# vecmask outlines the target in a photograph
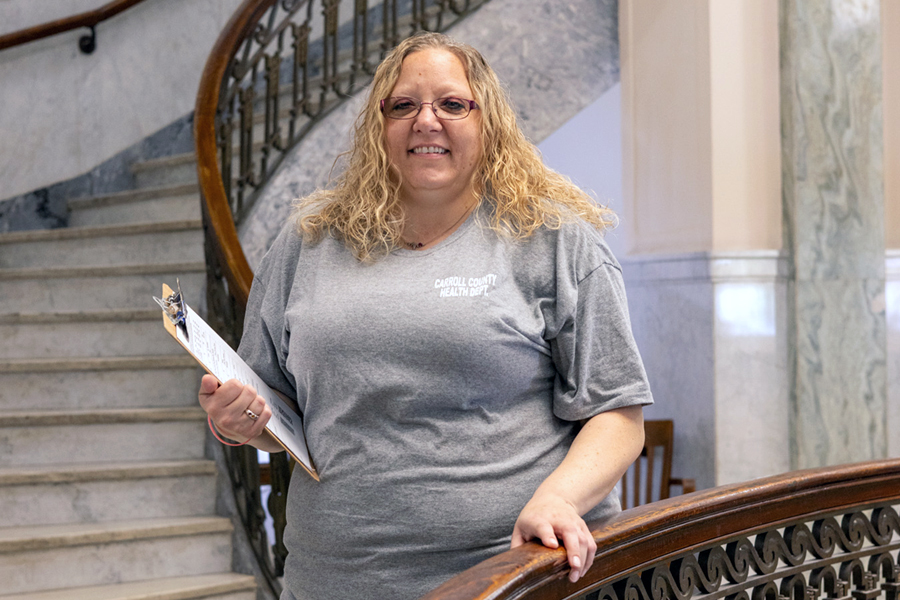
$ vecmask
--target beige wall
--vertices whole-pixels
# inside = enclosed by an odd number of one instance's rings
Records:
[[[709,5],[711,82],[713,233],[712,250],[780,249],[782,244],[779,72],[778,7],[776,1],[745,0],[741,2],[712,1]]]
[[[900,3],[895,0],[881,0],[883,58],[883,102],[884,140],[885,202],[885,214],[886,232],[885,243],[887,248],[900,248]]]
[[[623,212],[628,253],[704,250],[711,246],[711,145],[709,96],[708,13],[703,2],[625,0],[620,5],[620,44],[623,124]]]
[[[624,221],[626,226],[628,251],[634,254],[732,250],[777,249],[781,248],[781,182],[778,77],[778,29],[777,0],[737,0],[728,2],[668,0],[653,1],[623,0],[620,5],[620,36],[622,75]]]

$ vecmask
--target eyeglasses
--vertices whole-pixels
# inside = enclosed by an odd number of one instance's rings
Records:
[[[474,100],[463,99],[452,97],[440,98],[432,102],[422,102],[414,98],[406,97],[391,97],[380,101],[381,110],[385,117],[398,120],[413,119],[418,115],[424,105],[430,105],[436,117],[442,120],[457,120],[466,118],[471,110],[480,109]]]

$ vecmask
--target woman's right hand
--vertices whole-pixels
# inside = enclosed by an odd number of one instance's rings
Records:
[[[272,416],[271,410],[263,399],[252,386],[244,385],[235,378],[220,385],[214,376],[206,374],[201,380],[198,396],[201,407],[207,412],[216,428],[221,435],[237,442],[249,442],[258,445],[253,441],[264,433],[266,424]]]

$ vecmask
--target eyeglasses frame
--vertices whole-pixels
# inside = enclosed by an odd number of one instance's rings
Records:
[[[468,117],[472,110],[480,110],[480,106],[473,100],[451,96],[442,97],[430,102],[422,102],[415,98],[403,96],[390,97],[380,100],[380,110],[386,119],[399,120],[410,120],[414,119],[420,114],[422,109],[426,104],[430,106],[433,113],[438,120],[449,120],[451,121],[464,119]],[[418,110],[410,116],[402,117],[396,117],[388,116],[385,112],[385,102],[393,98],[404,98],[418,102]],[[433,104],[445,99],[455,99],[467,103],[469,110],[464,116],[447,118],[439,116]]]

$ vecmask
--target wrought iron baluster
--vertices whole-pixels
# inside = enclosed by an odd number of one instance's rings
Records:
[[[320,113],[327,104],[329,92],[333,91],[339,94],[337,71],[338,73],[338,16],[339,0],[323,0],[322,4],[323,8],[324,26],[323,34],[322,81],[320,107]]]
[[[367,0],[355,0],[353,12],[352,63],[349,75],[349,80],[346,92],[348,94],[352,93],[356,81],[357,75],[363,76],[368,70],[368,4]]]
[[[270,454],[270,477],[271,489],[268,500],[269,513],[273,516],[273,528],[275,532],[275,538],[272,545],[276,572],[282,573],[284,569],[284,563],[288,553],[284,544],[283,535],[286,524],[286,511],[289,482],[293,466],[286,453]]]
[[[252,171],[253,167],[252,160],[252,104],[254,93],[250,87],[240,89],[240,105],[238,134],[239,138],[238,153],[239,151],[238,164],[237,193],[233,205],[235,214],[242,214],[242,207],[247,188],[252,180]]]
[[[293,59],[292,82],[292,105],[290,113],[289,138],[288,146],[294,143],[297,131],[297,121],[301,116],[310,114],[309,107],[308,72],[307,62],[308,62],[309,37],[310,31],[308,20],[301,24],[292,24],[291,30],[292,34]]]
[[[232,109],[221,116],[219,128],[219,138],[220,156],[223,184],[225,188],[226,197],[230,199],[233,198],[232,187],[232,176],[233,146],[232,142],[233,136],[233,106]],[[232,204],[231,209],[234,214],[235,208]]]
[[[809,578],[809,585],[816,590],[817,595],[824,593],[826,598],[833,600],[851,600],[849,593],[849,583],[840,579],[837,574],[833,566],[828,565],[811,570]]]
[[[388,51],[399,43],[398,16],[398,11],[397,0],[384,0],[383,5],[383,24],[382,55],[386,54]]]
[[[277,150],[279,146],[280,131],[278,122],[279,112],[281,49],[279,48],[273,56],[265,55],[265,76],[266,84],[264,118],[264,139],[261,154],[260,172],[268,176],[269,171],[267,167],[269,155],[273,149]]]
[[[412,0],[412,20],[410,23],[410,36],[418,31],[428,30],[428,26],[426,12],[425,8],[426,4],[426,0]]]
[[[435,24],[432,30],[439,31],[443,28],[443,18],[446,12],[449,10],[450,0],[439,0],[438,7]]]
[[[239,172],[237,200],[235,204],[235,214],[242,215],[244,199],[249,187],[254,184],[254,167],[252,154],[253,148],[253,106],[256,94],[252,84],[240,89],[240,115]]]

